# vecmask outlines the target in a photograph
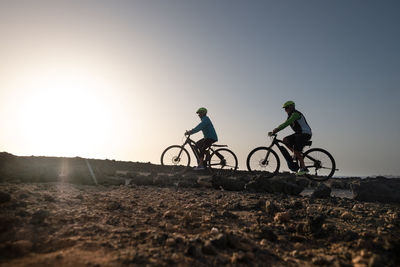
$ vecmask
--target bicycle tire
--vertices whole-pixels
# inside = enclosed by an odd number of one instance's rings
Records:
[[[248,171],[253,174],[260,173],[261,173],[263,178],[270,178],[277,174],[279,170],[280,166],[280,161],[279,157],[275,151],[267,147],[258,147],[254,149],[249,153],[249,154],[246,162]],[[268,169],[268,165],[264,163],[265,157],[268,152],[270,152],[268,157],[274,161],[270,166],[272,168]],[[268,163],[269,163],[269,158],[267,162]]]
[[[237,157],[234,153],[234,152],[229,149],[225,148],[221,148],[216,150],[208,157],[207,164],[209,169],[213,172],[213,171],[218,169],[219,170],[230,171],[233,173],[237,170],[238,166],[238,162]],[[220,158],[218,154],[222,155],[224,158],[222,159]]]
[[[190,161],[191,161],[189,152],[183,147],[178,145],[171,145],[164,150],[161,156],[161,165],[164,166],[168,166],[172,167],[172,170],[174,170],[181,167],[184,169],[188,168],[190,165]],[[178,158],[179,151],[183,151],[180,153],[183,153],[187,158],[186,163],[185,161],[183,165],[179,165],[182,159]],[[170,152],[172,156],[167,156]],[[176,149],[176,152],[172,151]]]
[[[309,179],[315,181],[325,181],[332,177],[336,169],[336,164],[334,159],[332,155],[327,151],[323,149],[319,148],[312,148],[303,153],[304,162],[306,167],[310,172],[304,175]],[[323,172],[318,173],[318,170],[326,170],[327,173]],[[314,174],[311,172],[314,168]]]

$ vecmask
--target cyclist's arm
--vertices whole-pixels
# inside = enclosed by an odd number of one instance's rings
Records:
[[[207,119],[203,120],[194,128],[189,132],[192,134],[196,133],[204,129],[209,122],[209,120],[205,120]]]
[[[296,112],[294,112],[285,122],[277,127],[277,131],[281,131],[282,130],[291,124],[295,121],[299,119],[300,119],[301,116],[300,113]]]

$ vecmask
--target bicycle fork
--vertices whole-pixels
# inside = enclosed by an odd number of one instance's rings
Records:
[[[263,164],[261,165],[267,165],[268,161],[269,153],[270,155],[270,150],[268,150],[268,151],[265,158],[261,163]]]
[[[175,161],[179,163],[180,161],[181,155],[183,151],[183,147],[181,147],[181,148],[175,160]]]

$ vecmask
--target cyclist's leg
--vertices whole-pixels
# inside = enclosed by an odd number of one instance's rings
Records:
[[[208,138],[204,138],[206,139],[202,139],[197,143],[199,146],[199,150],[200,150],[199,154],[199,158],[200,162],[199,161],[199,166],[204,166],[204,157],[206,149],[210,147],[215,141],[215,140]],[[199,145],[199,143],[201,140],[202,142]]]
[[[282,139],[284,140],[282,140],[285,145],[290,149],[290,151],[294,152],[293,148],[295,144],[296,138],[296,134],[292,134],[292,135],[287,136]]]
[[[300,168],[304,169],[305,167],[304,160],[302,155],[302,151],[307,141],[308,141],[311,139],[311,135],[307,134],[295,134],[294,151],[293,151],[300,164]]]
[[[210,156],[210,149],[209,149],[213,143],[217,142],[216,141],[212,139],[208,138],[207,137],[204,145],[204,152],[208,151],[207,152],[207,156],[206,154],[207,157]],[[218,157],[223,159],[223,156],[221,154],[217,153],[216,153]]]
[[[204,151],[202,154],[202,149],[204,145],[205,141],[205,139],[203,138],[201,139],[196,142],[196,146],[199,157],[198,164],[199,166],[203,166]]]

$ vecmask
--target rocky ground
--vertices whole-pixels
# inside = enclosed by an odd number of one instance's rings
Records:
[[[316,184],[315,192],[306,196],[299,194],[306,185],[306,181],[285,175],[264,183],[259,178],[239,173],[236,177],[200,174],[190,172],[183,175],[168,175],[159,172],[162,168],[154,167],[152,172],[115,172],[107,179],[103,177],[98,185],[89,185],[68,182],[63,175],[57,175],[57,182],[32,182],[25,179],[7,180],[4,175],[9,169],[0,169],[3,179],[0,185],[0,266],[156,266],[175,265],[212,266],[235,265],[268,266],[400,266],[400,203],[366,202],[332,196],[331,188],[350,187],[333,179],[324,184]],[[150,167],[145,164],[141,170],[148,171]]]
[[[289,265],[293,266],[314,265],[353,266],[395,266],[399,264],[400,240],[399,205],[363,203],[344,198],[315,199],[308,197],[263,193],[233,192],[204,188],[159,187],[130,185],[126,186],[90,186],[59,183],[0,184],[2,195],[0,226],[0,248],[1,266],[103,266],[168,265],[172,264],[204,266],[215,265]]]

